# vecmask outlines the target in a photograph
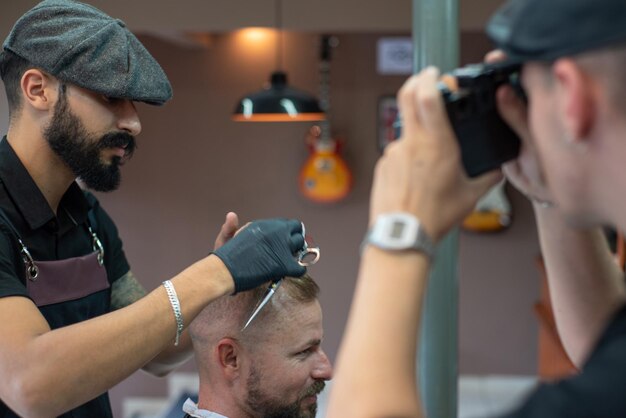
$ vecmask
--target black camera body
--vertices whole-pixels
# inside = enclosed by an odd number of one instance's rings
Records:
[[[520,64],[498,64],[473,64],[453,70],[450,74],[456,78],[458,89],[451,91],[444,82],[439,82],[439,88],[442,93],[448,116],[460,146],[462,163],[468,176],[474,177],[499,167],[504,163],[517,157],[520,149],[520,139],[500,116],[497,107],[495,93],[502,84],[510,84],[519,96],[525,99],[524,93],[519,82]],[[399,116],[395,123],[397,139],[400,135],[401,123]]]
[[[472,64],[455,70],[450,74],[457,79],[458,89],[452,92],[445,84],[441,83],[439,87],[442,93],[449,118],[460,145],[462,162],[469,177],[474,177],[499,167],[504,163],[518,156],[520,148],[520,141],[518,136],[501,117],[497,109],[496,98],[496,91],[502,84],[511,84],[518,94],[523,97],[523,92],[519,83],[520,64]]]

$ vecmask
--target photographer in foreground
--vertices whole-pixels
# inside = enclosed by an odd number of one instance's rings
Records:
[[[614,417],[626,415],[626,315],[623,276],[612,259],[599,227],[607,224],[626,231],[626,110],[626,6],[622,0],[511,0],[489,22],[488,33],[510,60],[522,63],[522,84],[528,98],[528,109],[508,86],[499,89],[497,96],[500,112],[524,141],[518,160],[505,166],[506,174],[534,203],[558,326],[568,352],[580,367],[580,374],[553,384],[540,386],[511,417]],[[496,171],[471,180],[461,165],[459,147],[452,130],[437,83],[438,70],[429,68],[407,81],[397,96],[403,117],[403,135],[398,142],[391,145],[377,165],[371,197],[370,229],[379,234],[384,224],[393,225],[389,236],[397,236],[419,224],[410,244],[403,250],[380,249],[380,239],[369,237],[363,250],[359,278],[346,334],[339,356],[329,411],[330,417],[411,417],[424,415],[416,382],[416,346],[424,293],[432,256],[431,247],[470,212],[477,199],[502,176]],[[391,214],[395,211],[409,214],[406,218]]]

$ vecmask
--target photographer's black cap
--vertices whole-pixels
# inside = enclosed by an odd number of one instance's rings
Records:
[[[551,61],[559,57],[568,56],[621,43],[626,42],[626,0],[509,0],[492,16],[487,26],[487,33],[497,47],[505,51],[509,59],[516,62],[535,61]]]
[[[160,105],[164,103],[172,97],[171,86],[162,68],[139,41],[126,27],[122,21],[111,17],[94,7],[73,0],[44,0],[27,12],[17,21],[3,44],[3,48],[29,61],[32,65],[45,71],[64,81],[110,97],[126,99]]]

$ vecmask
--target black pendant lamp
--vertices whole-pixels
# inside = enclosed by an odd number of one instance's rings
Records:
[[[306,92],[290,87],[287,81],[287,75],[284,71],[278,70],[271,74],[269,86],[259,91],[247,95],[240,99],[232,117],[233,121],[252,122],[283,122],[306,121],[317,121],[325,119],[325,114],[322,110],[316,98]],[[280,69],[281,61],[281,40],[282,36],[281,17],[281,0],[275,0],[277,31],[277,65]]]

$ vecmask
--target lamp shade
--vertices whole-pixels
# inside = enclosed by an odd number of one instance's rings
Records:
[[[319,121],[325,119],[325,115],[316,99],[306,92],[292,88],[287,85],[287,74],[281,71],[277,71],[271,74],[270,86],[257,92],[247,95],[240,100],[236,107],[232,119],[236,121],[263,122]]]

